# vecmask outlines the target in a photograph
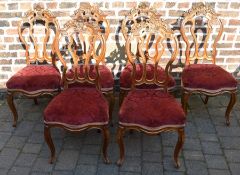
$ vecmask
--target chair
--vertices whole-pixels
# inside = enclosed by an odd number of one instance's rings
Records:
[[[212,8],[203,4],[198,5],[200,6],[193,7],[187,12],[184,14],[184,18],[181,24],[181,34],[186,44],[186,52],[185,50],[186,63],[184,69],[182,73],[182,104],[185,111],[187,114],[187,106],[188,100],[191,94],[201,94],[207,97],[203,101],[206,105],[208,101],[208,98],[219,95],[225,93],[229,93],[231,97],[230,101],[227,108],[225,115],[227,125],[230,125],[230,113],[236,101],[237,82],[233,76],[225,70],[216,64],[216,60],[217,52],[216,47],[219,40],[223,32],[223,25],[217,14],[216,14]],[[204,35],[200,40],[200,42],[197,34],[199,30],[202,30]],[[213,36],[214,26],[216,29],[219,25],[219,30],[216,30],[215,36]],[[190,28],[191,32],[187,33],[188,32],[187,28]],[[186,36],[192,36],[192,39]],[[200,61],[205,64],[199,64]]]
[[[94,24],[98,26],[99,26],[99,32],[104,36],[105,40],[106,41],[107,41],[110,31],[110,26],[105,14],[95,5],[91,5],[87,3],[82,5],[81,5],[79,9],[75,11],[73,17],[72,15],[72,19],[85,23],[90,24]],[[112,122],[112,114],[114,106],[115,99],[114,98],[114,92],[113,94],[114,88],[114,81],[113,76],[111,71],[105,64],[105,56],[104,54],[104,58],[99,66],[99,70],[101,74],[101,78],[100,82],[102,88],[101,89],[103,93],[106,97],[108,99],[109,103],[110,122]]]
[[[120,167],[123,163],[125,155],[124,150],[125,150],[124,145],[123,137],[126,130],[136,130],[151,135],[156,135],[162,132],[169,131],[174,131],[178,133],[178,139],[174,153],[174,158],[176,167],[180,166],[178,159],[178,156],[183,145],[184,139],[185,115],[180,103],[177,102],[174,97],[167,92],[168,86],[167,86],[170,80],[169,70],[175,58],[178,51],[178,42],[172,30],[168,28],[165,22],[157,18],[149,18],[142,22],[133,24],[132,29],[132,33],[127,38],[126,45],[126,51],[128,60],[132,66],[131,90],[124,99],[119,112],[119,124],[117,134],[117,139],[120,151],[120,157],[117,163]],[[158,71],[159,69],[158,65],[163,55],[167,52],[166,45],[168,42],[171,46],[172,54],[164,70],[166,76],[162,79],[159,79],[160,75]],[[140,89],[136,87],[144,85],[158,86],[159,88]],[[138,65],[136,64],[142,64],[142,74],[138,77],[137,71]],[[147,71],[149,68],[152,72]],[[133,49],[137,49],[136,53]]]
[[[59,31],[59,25],[57,20],[53,14],[49,11],[42,8],[40,4],[36,4],[33,10],[28,11],[25,16],[20,22],[18,28],[18,32],[20,40],[22,44],[26,51],[25,53],[27,66],[21,69],[8,80],[6,84],[7,88],[7,98],[8,104],[13,114],[14,118],[13,126],[16,127],[18,118],[18,114],[15,107],[14,102],[14,95],[21,94],[27,97],[34,99],[35,104],[37,104],[37,97],[44,95],[53,95],[61,91],[61,75],[56,65],[56,60],[53,48],[54,37]],[[40,32],[43,31],[43,39],[35,37],[35,33]],[[51,49],[48,49],[50,45]]]
[[[99,70],[99,65],[104,57],[106,49],[105,38],[98,31],[98,26],[94,25],[88,25],[75,20],[71,20],[64,25],[64,28],[55,43],[55,49],[58,57],[62,57],[59,47],[63,39],[67,36],[67,48],[73,59],[74,64],[72,70],[74,71],[69,74],[65,74],[67,68],[65,63],[65,65],[63,73],[64,89],[61,93],[53,98],[44,111],[44,132],[45,140],[51,151],[50,163],[53,163],[55,156],[55,148],[51,136],[51,128],[57,127],[72,132],[79,132],[95,128],[101,130],[103,134],[103,155],[105,164],[110,162],[107,156],[107,148],[109,141],[109,132],[108,128],[109,118],[109,108],[108,103],[101,91],[101,84],[100,82],[101,74]],[[77,55],[74,49],[75,43],[79,43],[80,48],[84,48],[81,46],[84,42],[86,45],[86,52],[78,51],[82,54]],[[76,83],[85,84],[93,84],[97,88],[89,88],[85,86],[79,86],[71,87],[71,85]],[[96,42],[102,42],[100,52],[96,52]],[[78,65],[81,61],[82,66]]]
[[[131,35],[132,31],[132,26],[139,23],[143,20],[149,19],[152,18],[158,18],[161,16],[160,15],[156,13],[156,9],[148,7],[149,6],[145,3],[140,3],[139,6],[134,8],[129,11],[125,18],[124,20],[123,18],[121,30],[125,40],[126,41],[128,36]],[[120,78],[120,85],[119,104],[121,105],[123,101],[124,98],[130,90],[131,88],[131,79],[132,65],[128,62],[125,68],[121,71]],[[169,91],[173,91],[175,88],[176,83],[173,77],[170,74],[168,88]],[[160,80],[164,79],[166,75],[164,70],[159,64],[158,71]],[[136,71],[137,77],[141,76],[142,72],[142,64],[137,64]],[[150,71],[149,74],[152,74],[154,65],[148,65],[152,67],[146,71]],[[156,88],[156,86],[143,86],[140,88]]]

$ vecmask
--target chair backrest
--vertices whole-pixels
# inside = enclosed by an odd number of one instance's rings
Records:
[[[135,86],[146,84],[154,84],[164,88],[165,91],[167,91],[167,86],[169,79],[169,75],[170,67],[176,57],[178,50],[178,42],[175,36],[173,31],[169,28],[165,21],[154,15],[149,18],[144,18],[143,20],[136,22],[131,25],[131,33],[128,34],[125,47],[126,47],[126,51],[128,60],[131,64],[133,68],[132,75],[132,89],[135,89]],[[160,80],[159,75],[158,66],[162,56],[169,50],[168,54],[172,54],[169,56],[171,57],[167,63],[165,70],[166,75],[165,78]],[[136,78],[136,65],[140,62],[142,66],[142,74],[140,78]],[[149,65],[153,65],[155,69],[151,72],[151,76],[148,75],[149,71],[146,71],[150,68]]]
[[[54,49],[53,44],[54,46],[55,37],[59,32],[59,26],[58,22],[56,18],[49,10],[45,10],[41,5],[42,4],[35,4],[33,10],[31,10],[27,11],[24,18],[19,22],[18,29],[19,37],[26,51],[25,53],[26,57],[26,60],[27,64],[40,62],[41,63],[45,61],[48,63],[52,63],[55,65]]]
[[[68,84],[80,83],[84,83],[95,84],[100,91],[99,75],[100,76],[98,68],[99,65],[105,57],[106,47],[105,41],[105,37],[99,32],[99,27],[94,23],[90,24],[81,22],[73,19],[67,22],[64,26],[64,30],[61,30],[60,35],[56,38],[58,38],[55,43],[55,47],[56,53],[61,60],[64,60],[60,51],[59,48],[61,40],[64,39],[67,43],[67,50],[70,54],[73,60],[73,67],[72,70],[74,71],[66,76],[65,72],[67,68],[65,62],[63,74],[63,78],[64,88],[68,88]],[[101,47],[96,48],[96,45],[100,45]]]
[[[205,61],[203,60],[211,61],[214,65],[216,62],[216,57],[217,53],[216,46],[223,32],[223,25],[221,21],[218,17],[219,15],[209,6],[202,3],[200,5],[193,7],[188,11],[184,14],[184,17],[180,29],[182,37],[186,44],[186,49],[185,53],[186,59],[186,65],[192,64],[190,63],[194,61],[195,63],[199,60]],[[199,38],[197,34],[200,29],[202,32],[202,34]],[[190,51],[193,47],[194,45],[194,52]],[[187,32],[187,28],[188,26],[188,30]]]
[[[77,20],[86,23],[91,24],[95,24],[93,25],[99,26],[99,32],[103,34],[105,38],[105,40],[107,40],[110,32],[110,26],[108,21],[106,18],[106,16],[103,11],[100,10],[97,5],[92,5],[89,3],[84,3],[83,5],[82,3],[78,10],[76,10],[74,11],[74,15],[71,17],[75,20]]]

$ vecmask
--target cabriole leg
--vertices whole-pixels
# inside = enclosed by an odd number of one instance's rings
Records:
[[[180,128],[179,130],[178,128],[178,139],[177,143],[175,147],[174,154],[175,167],[178,168],[180,167],[180,163],[178,159],[179,155],[180,152],[183,146],[184,141],[185,137],[184,128]]]
[[[18,116],[14,102],[13,94],[12,93],[8,93],[7,95],[7,99],[8,105],[10,109],[12,112],[14,119],[13,123],[13,127],[16,127],[18,118]]]
[[[226,114],[225,112],[226,123],[228,127],[230,124],[230,114],[234,105],[235,105],[237,96],[236,93],[237,92],[232,92],[231,94],[230,101],[227,107]]]
[[[123,137],[125,130],[124,128],[120,127],[119,126],[117,133],[117,140],[119,147],[120,153],[120,157],[118,161],[117,160],[117,165],[120,166],[122,165],[124,160],[125,154],[125,150],[124,146]]]

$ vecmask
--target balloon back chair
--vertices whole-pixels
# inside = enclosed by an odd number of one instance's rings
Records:
[[[65,67],[63,72],[64,90],[51,101],[44,111],[44,131],[45,139],[51,151],[50,163],[53,162],[55,155],[55,150],[50,131],[52,127],[59,127],[72,132],[79,132],[95,128],[101,130],[103,134],[103,155],[105,163],[109,162],[107,155],[107,148],[109,140],[109,132],[108,128],[109,118],[109,106],[107,101],[101,91],[101,74],[99,69],[99,65],[105,57],[106,45],[104,36],[99,33],[98,26],[80,22],[76,20],[72,20],[63,25],[65,26],[55,43],[55,47],[58,57],[62,57],[59,47],[64,39],[67,43],[67,48],[73,60],[73,67],[69,73],[65,74],[67,68]],[[95,48],[98,42],[102,43],[100,48]],[[87,84],[95,85],[95,88],[89,88]],[[81,86],[72,86],[77,83],[85,85]],[[74,49],[76,45],[79,46],[77,51]],[[78,56],[77,52],[80,52]]]
[[[220,39],[223,32],[223,25],[221,21],[218,16],[211,7],[203,4],[199,4],[201,5],[194,7],[184,14],[184,17],[180,29],[182,37],[186,44],[186,52],[185,50],[186,63],[184,69],[182,73],[182,88],[183,92],[182,97],[182,104],[185,111],[187,114],[187,104],[190,94],[202,94],[207,97],[203,101],[206,105],[209,97],[216,96],[225,93],[230,93],[231,99],[228,105],[225,115],[227,125],[231,124],[230,123],[230,113],[236,101],[237,82],[233,76],[228,72],[216,64],[217,49],[216,48],[217,44]],[[197,35],[199,31],[202,31],[202,36]]]
[[[73,17],[72,15],[72,19],[76,20],[83,23],[89,24],[93,24],[99,27],[99,32],[105,39],[105,41],[107,41],[110,31],[110,26],[105,14],[95,5],[91,5],[86,3],[86,4],[81,5],[79,9],[75,11]],[[110,117],[111,119],[115,101],[114,98],[114,81],[112,73],[110,69],[106,66],[105,61],[105,56],[104,54],[104,59],[101,60],[101,64],[99,65],[99,69],[101,76],[100,83],[101,85],[101,89],[104,95],[105,95],[109,102],[109,109]],[[84,49],[84,52],[86,52],[86,49]],[[111,123],[113,121],[110,119]]]
[[[124,20],[123,18],[121,30],[125,40],[125,42],[130,34],[131,36],[132,30],[132,26],[136,24],[139,24],[143,20],[154,18],[160,18],[160,14],[157,14],[156,9],[152,8],[151,8],[145,3],[140,3],[139,6],[134,8],[129,11],[125,18]],[[121,71],[120,78],[120,85],[119,104],[121,105],[122,102],[124,98],[130,90],[131,88],[131,79],[132,65],[128,62],[125,68]],[[170,74],[169,79],[168,90],[174,90],[176,83],[173,77]],[[160,64],[158,68],[159,72],[159,77],[160,79],[164,79],[166,75],[164,69],[160,67]],[[137,64],[136,71],[136,76],[140,76],[142,69],[143,64]],[[151,65],[153,69],[148,69],[147,71],[152,71],[148,73],[154,74],[153,73],[153,70],[154,65]],[[150,86],[146,87],[147,86],[143,86],[140,88],[155,88],[154,86]]]
[[[124,99],[119,112],[119,125],[117,134],[117,138],[120,150],[120,157],[117,163],[118,165],[122,165],[125,156],[123,136],[126,130],[135,130],[143,132],[150,135],[156,135],[165,131],[176,131],[178,134],[178,139],[174,153],[174,159],[177,168],[179,165],[178,156],[183,145],[184,139],[185,115],[180,103],[177,102],[173,96],[169,94],[167,90],[169,85],[170,77],[169,73],[171,64],[175,60],[178,49],[178,42],[172,30],[168,28],[166,23],[158,18],[152,17],[153,18],[146,19],[141,22],[132,24],[132,33],[127,37],[126,44],[126,51],[128,60],[132,67],[131,78],[131,89]],[[171,53],[171,57],[168,62],[164,70],[165,76],[162,78],[158,71],[163,69],[158,66],[163,59],[162,55]],[[143,85],[150,85],[157,88],[136,88]],[[137,73],[138,64],[142,64],[141,73]],[[169,44],[172,46],[167,50],[167,44],[169,48]],[[170,49],[172,52],[168,52]]]
[[[59,71],[56,66],[56,61],[53,47],[55,38],[59,31],[59,25],[57,20],[53,14],[49,11],[42,8],[40,4],[36,4],[33,10],[28,11],[23,19],[19,22],[18,31],[19,37],[22,44],[25,49],[25,53],[27,66],[21,69],[8,80],[6,84],[7,88],[7,98],[8,104],[13,114],[14,118],[13,126],[16,127],[18,116],[14,103],[14,95],[21,94],[30,98],[34,98],[34,101],[37,105],[37,97],[44,95],[53,95],[61,91],[61,75]]]

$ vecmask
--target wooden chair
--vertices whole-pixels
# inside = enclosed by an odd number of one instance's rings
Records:
[[[217,52],[216,48],[217,44],[220,39],[223,32],[223,25],[221,21],[218,16],[211,7],[203,4],[192,8],[184,14],[184,18],[181,24],[181,34],[186,44],[186,52],[185,50],[186,63],[184,69],[182,73],[182,104],[185,111],[187,114],[187,106],[188,100],[191,94],[202,94],[207,97],[203,100],[206,105],[208,101],[208,98],[219,95],[225,93],[229,93],[231,97],[230,101],[227,108],[225,115],[227,125],[231,124],[230,123],[230,113],[236,101],[237,82],[233,76],[225,70],[216,64],[216,60]],[[199,30],[203,30],[203,36],[200,42],[197,34]],[[219,26],[218,30],[216,30],[216,36],[211,35],[215,32],[214,27],[216,28]],[[191,28],[190,29],[190,33],[187,37],[187,27]],[[208,63],[200,64],[199,61],[206,62]],[[190,38],[189,35],[193,38],[191,42]]]
[[[123,20],[121,30],[125,40],[125,42],[130,34],[131,36],[132,30],[132,26],[136,24],[138,24],[145,20],[147,20],[153,18],[160,18],[160,16],[156,11],[156,9],[152,8],[151,8],[145,3],[140,3],[139,6],[132,9],[129,12]],[[123,101],[124,98],[130,90],[131,88],[131,79],[132,65],[128,62],[125,68],[121,71],[120,78],[120,85],[119,104],[121,105]],[[170,75],[169,79],[168,90],[170,91],[175,89],[176,82],[175,82],[174,78]],[[159,71],[159,77],[160,79],[164,79],[166,75],[164,69],[160,66],[158,67]],[[136,73],[139,77],[142,73],[142,64],[137,64]],[[156,88],[153,86],[144,86],[140,88]],[[152,67],[153,68],[146,71],[152,71],[148,73],[152,74],[154,65],[151,65]]]
[[[171,64],[175,60],[178,49],[178,42],[172,30],[168,28],[165,22],[157,18],[152,17],[141,22],[133,24],[132,29],[132,33],[127,37],[126,46],[126,51],[128,59],[132,67],[131,90],[124,99],[119,112],[119,125],[117,134],[117,138],[120,150],[120,157],[117,164],[121,166],[125,158],[123,136],[126,130],[134,130],[143,132],[150,135],[156,135],[162,132],[173,131],[178,132],[178,139],[174,153],[174,158],[176,167],[180,166],[178,159],[179,153],[183,145],[184,139],[185,115],[181,105],[176,101],[174,97],[169,94],[167,90],[170,79],[169,73]],[[166,47],[167,43],[171,44],[172,55],[164,70],[166,76],[162,79],[158,79],[160,77],[158,64],[167,50]],[[136,86],[150,85],[155,86],[158,88],[140,89]],[[142,64],[142,73],[138,77],[137,70],[138,64]],[[137,52],[133,50],[137,48]]]
[[[27,12],[25,16],[20,22],[18,28],[18,32],[20,40],[26,51],[25,53],[27,66],[26,66],[20,70],[9,79],[6,84],[7,88],[7,98],[8,104],[13,114],[14,118],[13,126],[16,127],[18,116],[14,102],[14,95],[21,94],[27,97],[34,99],[35,104],[37,104],[37,97],[44,95],[53,95],[60,92],[61,88],[61,75],[56,65],[56,61],[54,52],[53,45],[55,38],[53,37],[59,33],[59,25],[57,20],[53,14],[48,10],[43,9],[40,4],[36,4],[34,9]],[[35,33],[41,32],[43,30],[43,39],[36,37]],[[50,64],[43,64],[48,63]]]
[[[100,80],[101,76],[99,69],[99,65],[104,58],[106,49],[105,38],[99,34],[98,26],[94,25],[88,25],[85,23],[81,23],[75,20],[71,20],[64,25],[65,27],[59,36],[55,43],[55,49],[58,57],[62,57],[61,53],[59,49],[61,38],[67,36],[67,48],[73,59],[74,64],[71,72],[67,74],[65,73],[67,69],[66,64],[65,65],[63,73],[64,86],[64,90],[49,103],[44,112],[44,131],[45,139],[51,151],[50,163],[52,163],[55,157],[55,148],[51,136],[50,129],[54,127],[64,128],[66,130],[72,132],[79,132],[91,129],[98,129],[102,131],[103,137],[103,146],[102,150],[105,164],[110,162],[107,156],[107,148],[109,141],[109,132],[108,128],[109,118],[109,106],[107,101],[102,93]],[[77,55],[74,49],[75,43],[79,44],[80,48],[85,48],[81,45],[86,44],[86,52],[81,52],[81,55]],[[77,83],[82,84],[91,84],[95,85],[95,88],[91,88],[84,86],[70,86]],[[100,52],[96,51],[96,42],[102,42]],[[78,65],[80,61],[83,65]]]
[[[79,9],[75,11],[73,17],[72,15],[72,19],[76,20],[83,23],[89,24],[93,24],[99,27],[99,32],[105,39],[105,41],[107,41],[110,31],[110,26],[105,14],[95,5],[91,5],[87,3],[82,5],[81,5]],[[114,81],[112,73],[110,69],[106,66],[105,61],[105,56],[104,54],[104,58],[99,66],[99,70],[101,74],[101,78],[100,82],[102,88],[101,89],[103,93],[106,97],[108,99],[109,103],[110,122],[112,122],[112,114],[114,106],[115,101],[114,94]]]

